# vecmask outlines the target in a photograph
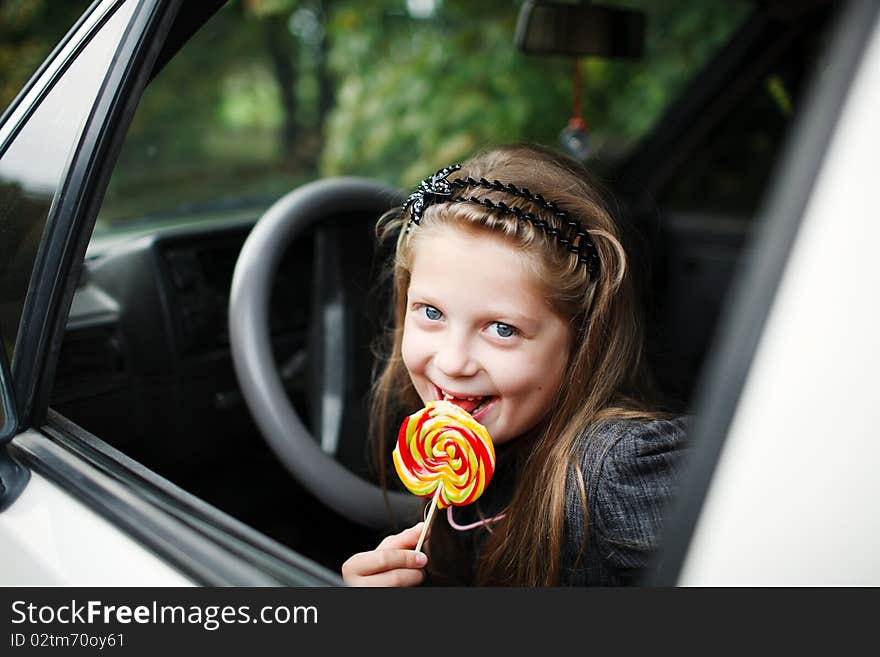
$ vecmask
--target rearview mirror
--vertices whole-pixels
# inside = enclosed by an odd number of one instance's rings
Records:
[[[643,54],[645,33],[645,15],[638,11],[587,4],[573,4],[527,0],[522,6],[518,17],[515,40],[517,47],[524,52],[539,55],[596,56],[608,58],[639,58]]]

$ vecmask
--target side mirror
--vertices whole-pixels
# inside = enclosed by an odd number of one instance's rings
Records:
[[[645,35],[645,14],[639,11],[594,5],[527,0],[522,6],[518,17],[515,40],[517,47],[525,53],[540,55],[562,55],[575,57],[594,56],[609,58],[639,58],[643,55]]]

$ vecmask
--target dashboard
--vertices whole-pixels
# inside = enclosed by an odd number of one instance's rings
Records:
[[[260,440],[236,385],[229,344],[227,302],[237,256],[255,220],[238,220],[221,224],[159,230],[146,235],[117,239],[91,249],[74,297],[54,379],[51,407],[135,458],[164,469],[170,459],[175,467],[203,461],[207,452],[232,442]],[[273,345],[291,397],[302,414],[309,413],[305,398],[305,358],[309,310],[311,306],[312,241],[308,235],[292,244],[277,272],[270,321]]]

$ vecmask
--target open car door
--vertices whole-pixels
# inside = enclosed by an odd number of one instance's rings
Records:
[[[148,78],[164,51],[177,46],[166,41],[182,3],[174,0],[99,0],[90,7],[4,114],[0,127],[0,326],[2,337],[0,391],[3,403],[0,412],[0,542],[7,557],[0,566],[0,582],[9,585],[341,585],[339,576],[282,546],[170,483],[47,408],[62,335],[91,232],[121,141]],[[209,1],[200,8],[209,16],[218,4]]]

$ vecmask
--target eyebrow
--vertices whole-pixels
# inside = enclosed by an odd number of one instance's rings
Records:
[[[421,302],[427,303],[431,305],[439,305],[434,298],[433,295],[423,293],[419,290],[410,287],[407,292],[407,298],[406,296],[408,302],[414,299],[417,299]]]

